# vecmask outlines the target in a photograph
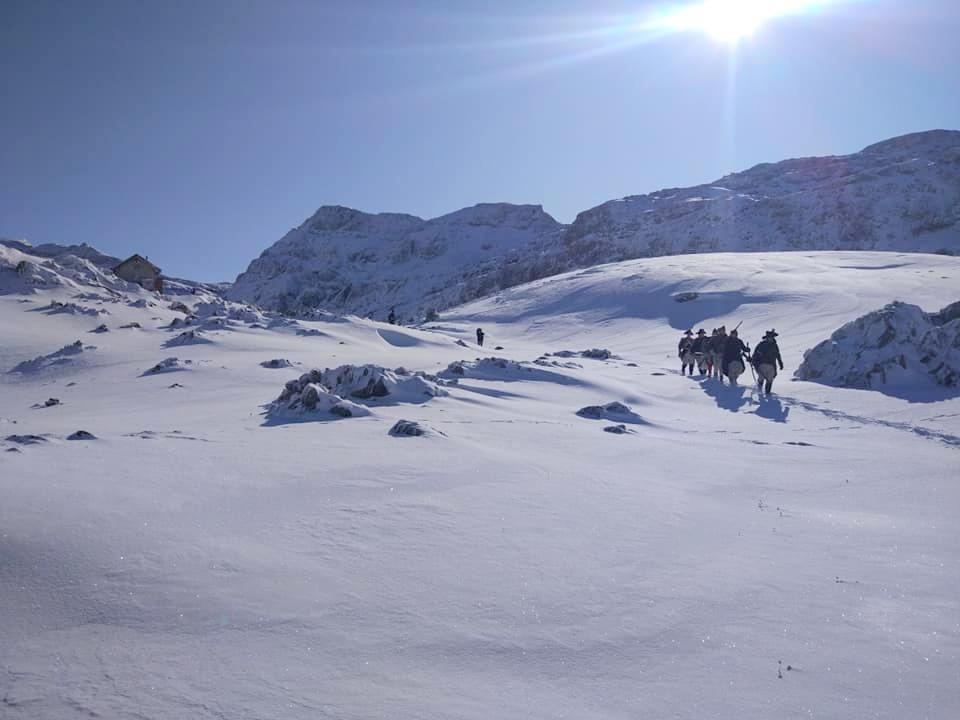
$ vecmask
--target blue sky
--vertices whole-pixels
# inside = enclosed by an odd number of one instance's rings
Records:
[[[0,5],[0,99],[0,236],[59,243],[87,242],[115,255],[147,254],[170,274],[206,280],[232,279],[258,254],[323,204],[342,204],[373,212],[406,212],[429,218],[480,202],[536,203],[565,223],[583,210],[615,197],[705,182],[758,163],[799,156],[848,153],[890,136],[933,128],[960,128],[960,3],[955,0],[839,0],[768,22],[736,49],[698,32],[654,33],[642,29],[644,20],[684,3],[462,0],[316,2],[247,0],[74,2],[4,0]]]

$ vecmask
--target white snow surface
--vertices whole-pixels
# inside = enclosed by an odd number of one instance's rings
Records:
[[[428,326],[398,328],[363,319],[242,324],[204,331],[215,342],[177,347],[182,373],[143,374],[165,356],[175,312],[146,291],[125,288],[109,306],[110,329],[137,322],[141,328],[101,334],[82,362],[25,373],[8,370],[83,338],[102,318],[31,311],[77,294],[77,286],[51,284],[0,295],[0,714],[6,720],[83,717],[172,719],[549,718],[906,718],[953,719],[960,713],[960,539],[955,518],[960,502],[960,398],[949,388],[913,398],[789,379],[804,353],[846,323],[898,299],[934,311],[958,299],[960,259],[925,254],[812,252],[702,255],[627,261],[544,279],[450,311]],[[460,360],[467,371],[427,403],[380,403],[371,415],[328,422],[276,421],[265,414],[285,382],[308,368],[374,365],[436,374]],[[770,399],[677,372],[676,340],[687,329],[740,323],[741,336],[753,343],[775,326],[786,365]],[[545,367],[529,361],[568,348],[608,348],[613,358]],[[428,428],[422,437],[390,437],[399,419]],[[471,342],[479,325],[502,363]],[[575,414],[587,406],[606,408],[600,421]],[[603,431],[626,412],[629,433]],[[288,359],[295,368],[263,368],[270,357]],[[95,439],[65,439],[82,429]],[[51,396],[62,404],[34,410]],[[323,332],[299,337],[297,327]]]

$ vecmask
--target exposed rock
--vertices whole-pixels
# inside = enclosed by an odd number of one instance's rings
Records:
[[[631,407],[619,402],[612,402],[605,405],[601,405],[587,406],[577,411],[576,415],[589,419],[604,419],[612,421],[619,424],[625,423],[638,424],[647,424],[647,421],[632,411]]]
[[[462,378],[505,381],[509,382],[527,380],[531,381],[554,382],[562,384],[577,384],[578,381],[559,373],[537,367],[533,364],[518,362],[498,357],[489,357],[468,361],[461,360],[450,363],[447,368],[439,373],[440,378],[455,382]]]
[[[292,367],[294,365],[289,360],[282,358],[277,358],[269,360],[263,361],[259,364],[264,368],[275,369],[279,369]]]
[[[106,324],[101,324],[94,329],[89,332],[93,333],[97,333],[99,334],[109,332],[109,329]]]
[[[83,430],[79,430],[67,436],[67,440],[94,440],[98,438],[91,433],[87,431]]]
[[[954,388],[960,381],[960,319],[949,320],[943,324],[936,324],[950,315],[953,305],[931,316],[918,307],[901,302],[894,302],[879,310],[867,314],[841,327],[826,340],[807,352],[795,375],[798,379],[814,381],[833,386],[866,389],[904,389],[933,383]]]
[[[673,294],[673,298],[676,302],[681,303],[689,302],[695,300],[699,298],[699,293],[695,292],[682,292],[674,295]]]
[[[317,329],[311,328],[301,328],[296,331],[296,335],[300,336],[309,337],[320,337],[327,336],[327,334]]]
[[[94,350],[95,346],[85,346],[78,340],[52,353],[24,361],[12,368],[10,372],[25,373],[32,373],[55,367],[72,364],[78,355],[86,351]]]
[[[35,404],[31,407],[36,408],[47,408],[57,406],[61,404],[60,399],[51,397],[44,402]]]
[[[417,437],[437,435],[442,435],[444,434],[420,422],[400,419],[390,429],[388,434],[395,437]]]
[[[312,382],[308,374],[307,380],[296,379],[287,382],[280,396],[268,406],[267,415],[274,420],[318,418],[325,419],[359,417],[370,415],[370,411],[366,408],[331,392],[325,387],[317,382]]]
[[[90,316],[97,316],[103,314],[109,314],[108,310],[84,306],[74,303],[65,303],[57,301],[53,301],[43,310],[47,315],[62,314]]]
[[[189,330],[181,333],[175,337],[165,342],[163,346],[168,348],[173,347],[212,343],[212,341],[203,335],[200,330]]]
[[[188,366],[192,364],[192,360],[186,360],[182,361],[175,357],[168,357],[144,372],[144,375],[148,375],[188,370],[191,369]]]
[[[564,358],[579,357],[590,359],[607,360],[617,358],[612,352],[606,349],[592,348],[581,351],[576,351],[564,350],[546,354],[545,358],[551,356]]]
[[[120,329],[132,329],[136,328],[137,329],[141,328],[141,325],[137,322],[131,322],[120,326],[119,325]]]
[[[423,402],[433,397],[448,395],[447,391],[440,386],[436,378],[422,373],[399,373],[376,365],[368,364],[363,366],[344,365],[337,368],[324,370],[319,376],[319,382],[336,394],[365,400],[385,398],[395,402]],[[318,371],[312,371],[311,376]]]
[[[32,434],[16,434],[14,435],[10,435],[5,438],[6,441],[22,445],[31,445],[40,444],[48,442],[48,439],[44,436]]]
[[[625,434],[634,433],[635,431],[629,429],[623,424],[617,424],[604,427],[603,430],[606,432],[614,434]]]

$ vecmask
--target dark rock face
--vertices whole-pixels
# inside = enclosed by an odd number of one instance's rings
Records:
[[[48,442],[47,438],[39,435],[27,434],[20,435],[14,434],[16,435],[10,435],[5,438],[6,441],[22,445],[34,445]]]
[[[98,438],[91,433],[87,431],[83,430],[78,430],[67,437],[67,440],[94,440]]]
[[[431,430],[418,422],[405,420],[398,420],[389,431],[389,435],[397,437],[417,437],[431,434]]]
[[[614,434],[626,434],[631,431],[629,431],[624,424],[613,425],[604,427],[603,430],[606,432]]]

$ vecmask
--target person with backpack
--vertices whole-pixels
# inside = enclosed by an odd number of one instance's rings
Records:
[[[485,334],[481,328],[476,328],[476,334],[477,344],[482,347],[483,345]]]
[[[772,384],[777,374],[777,365],[781,371],[784,367],[779,348],[775,339],[779,334],[772,329],[766,332],[763,338],[758,344],[753,353],[752,361],[758,377],[758,388],[768,396],[771,394]]]
[[[726,339],[723,352],[723,359],[722,366],[723,374],[727,376],[732,386],[736,386],[738,377],[746,370],[745,358],[748,363],[750,359],[750,352],[748,347],[739,339],[737,329],[733,329]]]
[[[708,350],[711,358],[712,368],[712,377],[722,381],[722,366],[724,349],[727,338],[725,325],[716,329],[714,335],[709,339]]]
[[[693,342],[692,337],[692,330],[689,329],[685,331],[678,344],[678,355],[681,360],[681,375],[686,374],[686,369],[689,365],[690,370],[689,374],[693,376],[694,358],[692,351],[692,346]]]
[[[705,330],[702,328],[697,331],[697,337],[692,341],[691,349],[700,375],[704,375],[706,371],[706,361],[707,343],[708,339]]]
[[[392,306],[387,319],[390,324],[396,324],[396,320],[397,320],[395,311],[395,307],[393,307]]]

